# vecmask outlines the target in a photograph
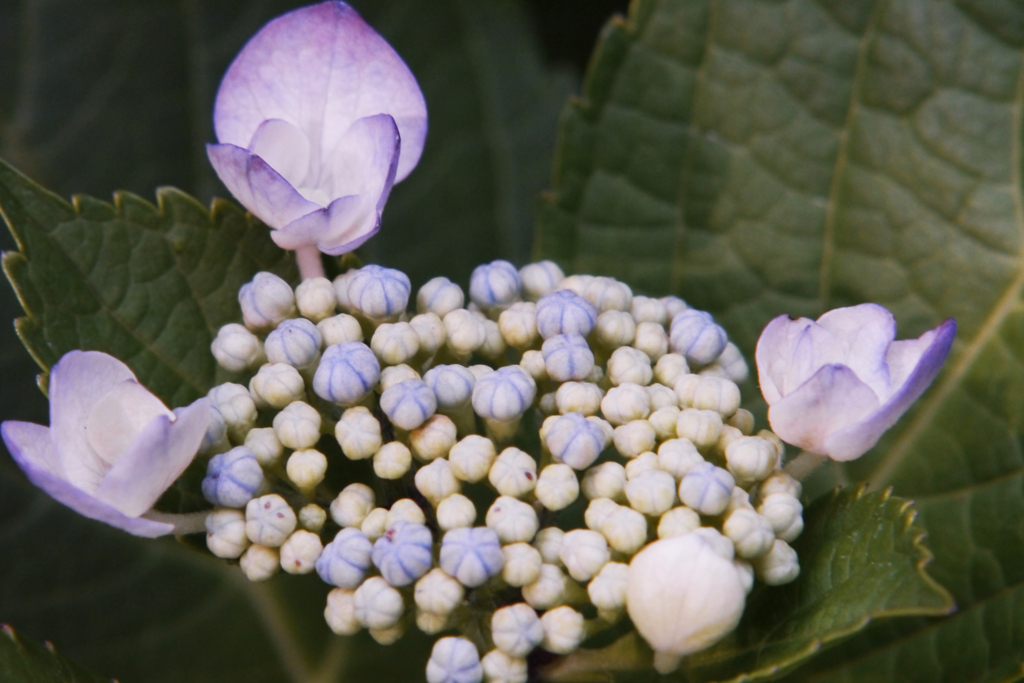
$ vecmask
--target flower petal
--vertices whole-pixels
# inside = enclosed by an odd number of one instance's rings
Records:
[[[890,393],[890,375],[886,360],[886,352],[896,336],[896,322],[894,316],[886,309],[880,305],[868,303],[855,306],[836,309],[823,314],[817,321],[819,325],[832,333],[842,350],[842,356],[837,361],[851,368],[861,380],[871,386],[882,400]]]
[[[64,480],[44,465],[56,458],[49,428],[25,422],[6,421],[0,427],[0,434],[13,458],[31,482],[56,500],[84,516],[121,529],[137,536],[156,537],[172,533],[174,525],[127,516]]]
[[[219,177],[235,198],[249,211],[273,228],[280,228],[303,216],[323,208],[319,205],[306,199],[278,172],[259,156],[232,144],[207,145],[208,156]]]
[[[938,327],[924,334],[917,340],[907,340],[893,343],[888,355],[893,368],[894,379],[899,377],[902,383],[888,401],[872,414],[861,421],[838,431],[826,439],[826,452],[835,460],[850,460],[858,457],[874,446],[883,433],[889,429],[930,384],[941,368],[951,348],[957,326],[953,319],[948,319]]]
[[[770,405],[768,416],[771,428],[783,440],[812,452],[840,459],[829,450],[828,443],[829,435],[851,426],[855,427],[879,408],[880,402],[874,391],[859,379],[851,369],[843,365],[831,364],[821,368],[806,382],[795,391]]]
[[[310,159],[310,144],[305,134],[295,126],[288,122],[280,119],[269,119],[260,123],[248,147],[248,151],[264,160],[295,188],[300,187],[308,174]]]
[[[769,405],[798,389],[825,365],[840,363],[843,357],[841,347],[831,333],[808,318],[791,319],[785,314],[772,320],[759,337],[755,355],[762,392]]]
[[[316,169],[325,150],[333,150],[353,121],[384,112],[394,117],[403,140],[402,154],[397,170],[396,182],[404,178],[415,166],[421,154],[426,133],[426,104],[413,74],[391,47],[344,2],[326,2],[292,11],[268,23],[246,45],[229,68],[218,91],[213,114],[218,141],[247,149],[259,126],[267,119],[281,119],[298,127],[310,140],[312,165]]]
[[[137,380],[127,365],[107,354],[90,351],[70,351],[51,370],[49,389],[50,409],[50,421],[53,426],[54,462],[56,467],[51,473],[84,491],[95,491],[109,467],[90,446],[87,434],[88,420],[96,404],[120,383]]]
[[[179,411],[173,423],[166,415],[151,420],[105,477],[95,494],[97,498],[129,516],[137,516],[147,511],[188,466],[196,454],[208,427],[210,411],[208,399],[204,398]]]

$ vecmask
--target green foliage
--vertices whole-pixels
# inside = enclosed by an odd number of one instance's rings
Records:
[[[553,193],[544,201],[537,255],[556,258],[573,271],[621,276],[642,292],[672,291],[719,318],[748,355],[766,321],[781,313],[815,316],[830,308],[865,301],[879,302],[895,312],[902,337],[915,336],[953,315],[959,323],[958,342],[934,386],[870,454],[848,466],[827,469],[817,483],[868,481],[914,499],[936,557],[931,574],[954,593],[960,611],[942,620],[909,620],[874,627],[815,663],[815,672],[796,671],[792,680],[953,681],[1018,677],[1024,658],[1024,529],[1024,300],[1024,189],[1021,184],[1024,83],[1024,6],[1008,0],[873,0],[775,3],[764,0],[637,0],[629,20],[610,23],[590,68],[582,97],[563,113]]]
[[[49,644],[43,646],[21,637],[10,626],[4,625],[0,630],[0,679],[10,683],[109,683],[109,679],[104,679],[71,662],[60,654]]]

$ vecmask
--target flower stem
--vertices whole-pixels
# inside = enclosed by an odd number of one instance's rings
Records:
[[[783,470],[795,479],[802,482],[820,466],[828,460],[827,456],[822,455],[805,451],[803,451],[783,467]]]
[[[325,276],[325,272],[323,267],[320,250],[314,245],[296,248],[296,259],[300,274],[302,280]]]

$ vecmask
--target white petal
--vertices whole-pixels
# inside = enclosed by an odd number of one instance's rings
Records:
[[[160,415],[168,416],[172,414],[163,403],[144,387],[134,380],[127,380],[115,387],[95,403],[86,423],[86,436],[95,453],[111,466],[126,452],[134,440],[151,420]]]
[[[310,161],[310,142],[304,133],[292,124],[280,119],[268,119],[258,127],[248,147],[249,151],[263,159],[287,181],[294,187],[299,188],[307,177]]]

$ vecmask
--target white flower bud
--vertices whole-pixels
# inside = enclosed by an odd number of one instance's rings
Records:
[[[299,510],[298,517],[299,527],[318,534],[327,520],[327,513],[323,508],[315,504],[311,503],[304,506]]]
[[[545,294],[555,290],[565,278],[564,274],[557,264],[548,260],[528,264],[518,271],[521,284],[521,290],[523,298],[529,301],[535,301]]]
[[[620,506],[605,518],[599,530],[606,539],[610,547],[619,552],[628,555],[636,553],[647,541],[647,522],[643,514],[629,507]]]
[[[465,595],[465,589],[457,580],[451,577],[439,568],[433,568],[416,582],[414,592],[414,601],[420,610],[440,615],[446,615],[452,612],[462,601]]]
[[[628,480],[625,486],[625,493],[631,507],[635,510],[649,516],[659,516],[670,509],[675,502],[676,486],[673,476],[660,470],[651,470],[642,473],[635,478]]]
[[[538,530],[539,524],[536,512],[531,505],[508,496],[499,496],[489,508],[486,517],[486,525],[495,531],[500,542],[504,544],[522,542],[530,542]]]
[[[272,363],[287,363],[299,369],[306,369],[317,362],[322,342],[322,338],[318,329],[312,322],[303,318],[285,320],[274,330],[270,332],[265,343],[265,352],[268,360]]]
[[[653,372],[655,381],[668,387],[674,388],[681,377],[691,372],[684,356],[673,353],[668,353],[658,358],[655,364]]]
[[[500,495],[519,498],[534,490],[537,478],[537,463],[529,454],[515,447],[510,447],[503,450],[493,463],[489,471],[488,480]]]
[[[636,323],[628,313],[615,310],[609,310],[598,315],[593,332],[594,339],[607,349],[616,349],[627,346],[633,342],[636,330]]]
[[[668,406],[655,410],[647,419],[655,432],[655,436],[658,441],[665,441],[677,438],[677,424],[679,416],[681,412],[679,408],[674,406]]]
[[[252,500],[246,505],[245,520],[245,532],[249,539],[254,543],[270,547],[280,547],[295,529],[297,524],[297,519],[293,510],[282,497],[276,494],[270,494]]]
[[[540,530],[536,535],[532,545],[539,551],[544,563],[558,565],[560,562],[560,552],[565,532],[557,527],[547,527]]]
[[[539,618],[531,605],[523,603],[516,603],[495,610],[491,620],[491,629],[493,641],[498,650],[510,656],[520,658],[525,657],[544,640],[544,630]]]
[[[373,466],[375,474],[382,479],[400,479],[410,469],[412,462],[411,452],[405,445],[398,441],[394,441],[382,446],[373,456]]]
[[[570,290],[582,297],[588,284],[594,279],[594,276],[583,274],[575,274],[563,279],[556,290]]]
[[[710,449],[713,454],[720,457],[724,457],[732,443],[740,439],[745,438],[740,430],[728,425],[723,425],[718,440],[714,446]],[[744,483],[749,486],[749,481]]]
[[[616,450],[625,458],[633,458],[644,452],[652,451],[656,444],[656,435],[653,427],[646,419],[637,419],[616,427],[614,431],[613,439]]]
[[[313,449],[297,450],[289,457],[286,466],[286,472],[290,480],[302,491],[312,491],[325,477],[327,466],[327,460],[323,453]]]
[[[287,572],[293,574],[306,574],[314,571],[316,559],[321,555],[323,547],[318,535],[305,530],[298,530],[291,534],[280,548],[280,559],[281,567]]]
[[[745,437],[741,436],[727,446],[725,452],[727,468],[734,476],[741,486],[764,480],[773,472],[777,462],[777,452],[773,444],[759,437]]]
[[[775,540],[775,533],[769,521],[753,510],[740,508],[734,511],[727,517],[722,528],[724,535],[732,541],[737,555],[745,559],[752,559],[758,557],[770,551]]]
[[[756,511],[768,519],[778,538],[784,541],[789,542],[796,539],[803,530],[802,505],[797,498],[784,492],[779,492],[763,497]]]
[[[432,312],[442,318],[452,311],[462,308],[465,302],[463,291],[458,285],[451,282],[447,277],[435,277],[423,285],[417,293],[417,312],[422,313]]]
[[[740,392],[738,386],[729,380],[716,377],[701,376],[694,387],[692,397],[692,407],[701,410],[711,410],[726,418],[734,414],[740,405]]]
[[[335,430],[335,436],[345,456],[352,460],[359,460],[371,457],[382,447],[382,439],[380,423],[366,407],[358,406],[346,410],[336,425]]]
[[[379,538],[386,532],[389,511],[384,508],[375,508],[368,513],[359,527],[362,532],[371,542],[375,542]]]
[[[249,540],[246,536],[246,529],[245,516],[238,510],[227,508],[219,508],[208,514],[205,519],[205,525],[207,532],[207,547],[215,556],[226,559],[239,558],[249,545]]]
[[[421,379],[421,375],[408,365],[404,364],[397,364],[399,365],[390,366],[383,368],[380,375],[379,388],[382,393],[397,384],[408,379]]]
[[[540,473],[535,490],[535,494],[539,502],[549,510],[556,511],[564,508],[576,500],[579,494],[579,483],[573,469],[567,465],[561,464],[553,464],[545,467]]]
[[[342,344],[348,342],[362,342],[364,338],[361,327],[357,319],[350,315],[342,313],[325,319],[317,323],[317,327],[321,334],[324,347]]]
[[[683,408],[693,408],[693,398],[694,392],[701,379],[701,375],[691,374],[682,374],[677,380],[674,385],[671,385],[679,398],[679,405]]]
[[[675,316],[689,309],[689,307],[685,301],[678,297],[674,296],[667,296],[659,299],[659,301],[665,305],[669,320],[671,321]]]
[[[634,296],[632,300],[630,310],[631,314],[637,323],[641,323],[648,322],[663,326],[668,323],[669,318],[667,309],[664,303],[656,299],[643,296]]]
[[[487,475],[496,457],[496,452],[493,441],[478,435],[469,435],[458,442],[450,449],[449,458],[453,473],[458,479],[471,483],[478,482]]]
[[[746,594],[743,583],[731,562],[718,555],[707,541],[695,533],[655,541],[633,558],[629,570],[627,594],[628,613],[639,633],[655,651],[655,667],[662,675],[672,671],[684,655],[703,650],[736,628],[744,609]]]
[[[409,433],[409,438],[413,454],[421,460],[430,461],[447,456],[457,439],[457,428],[453,421],[445,415],[435,414],[429,418],[419,427]]]
[[[582,614],[567,606],[560,606],[546,612],[541,618],[541,622],[544,632],[544,639],[541,646],[546,650],[558,654],[567,654],[575,651],[586,637],[586,630],[585,621]]]
[[[335,290],[337,305],[340,310],[352,310],[352,305],[348,293],[349,285],[351,281],[359,272],[359,268],[353,268],[338,276],[333,280],[332,284]]]
[[[670,335],[671,347],[674,352],[683,354],[692,365],[701,366],[710,364],[721,354],[727,342],[726,332],[715,323],[711,315],[705,312],[691,309],[674,316],[670,326]]]
[[[355,592],[353,597],[354,615],[357,622],[362,626],[372,629],[385,629],[396,625],[404,612],[404,605],[401,593],[389,584],[381,577],[375,576],[364,581]]]
[[[770,551],[751,561],[755,574],[763,583],[773,586],[786,584],[796,579],[800,572],[799,560],[796,552],[784,541],[780,539],[774,541]]]
[[[385,529],[388,530],[392,528],[399,522],[405,522],[422,525],[426,524],[426,518],[421,508],[412,499],[404,498],[394,502],[387,513],[385,521]]]
[[[693,510],[682,505],[669,510],[662,515],[659,521],[657,532],[659,538],[668,538],[685,534],[701,528],[701,521],[699,515]]]
[[[751,564],[742,560],[734,560],[733,564],[738,574],[746,592],[749,595],[753,587],[755,576],[754,570]]]
[[[245,436],[255,425],[257,417],[257,410],[247,388],[241,385],[232,383],[226,383],[215,387],[208,392],[208,398],[221,413],[229,436],[234,443],[244,443]]]
[[[609,277],[591,277],[586,283],[583,295],[595,306],[599,313],[605,311],[629,311],[632,301],[632,291],[626,284]]]
[[[646,419],[651,413],[650,396],[644,387],[634,383],[625,383],[608,390],[601,402],[601,411],[607,421],[616,426],[624,424],[633,420]]]
[[[437,459],[418,469],[414,478],[416,488],[433,506],[437,506],[446,498],[461,491],[461,484],[455,477],[447,460]]]
[[[400,271],[370,264],[361,268],[348,281],[346,296],[350,307],[373,321],[393,320],[405,311],[410,293],[410,282],[408,277]],[[340,303],[343,299],[336,285],[336,294]]]
[[[239,291],[238,298],[246,326],[255,330],[271,328],[295,314],[295,298],[291,287],[281,278],[269,272],[258,272],[252,281],[244,285]]]
[[[726,420],[726,424],[740,430],[743,435],[748,436],[752,434],[755,424],[754,416],[750,411],[740,408],[730,417]]]
[[[730,473],[709,463],[703,463],[692,468],[681,480],[678,491],[680,500],[686,505],[703,515],[713,516],[720,514],[725,511],[730,502],[735,481]]]
[[[419,352],[429,356],[435,354],[444,344],[447,338],[447,334],[442,320],[436,313],[428,312],[419,314],[411,319],[409,323],[417,335],[419,344]]]
[[[655,362],[668,353],[669,345],[669,338],[662,326],[652,322],[640,322],[637,327],[633,343],[633,347],[646,355],[650,362]]]
[[[541,348],[547,374],[550,378],[558,382],[586,379],[596,366],[594,356],[584,337],[578,334],[559,334],[547,338]]]
[[[482,658],[481,665],[483,669],[484,678],[487,683],[526,683],[528,679],[528,667],[525,659],[512,657],[498,650],[493,650]]]
[[[337,298],[332,282],[321,276],[304,280],[295,290],[296,303],[300,314],[314,323],[318,323],[334,314],[337,303]]]
[[[634,479],[644,472],[654,470],[660,470],[658,458],[657,454],[648,451],[640,454],[626,463],[625,468],[626,476],[628,480]]]
[[[502,312],[498,320],[498,326],[501,336],[508,345],[520,351],[527,350],[538,338],[536,315],[536,304],[529,302],[519,302],[514,304],[509,308]]]
[[[479,364],[466,367],[472,373],[476,381],[495,372],[494,368],[483,364]]]
[[[294,449],[306,449],[315,446],[320,436],[321,417],[318,411],[305,402],[295,401],[286,406],[273,420],[273,426],[277,437],[284,446]]]
[[[268,579],[280,570],[278,549],[256,544],[249,547],[240,558],[240,568],[249,580],[255,582],[263,581]]]
[[[414,328],[408,322],[399,322],[392,324],[384,323],[377,327],[371,339],[370,347],[382,365],[397,365],[405,362],[414,357],[419,350],[419,338]]]
[[[328,595],[326,608],[324,613],[326,622],[332,631],[338,635],[353,635],[359,631],[360,625],[355,616],[355,604],[354,597],[355,591],[342,588],[334,588]]]
[[[619,505],[609,498],[594,498],[588,505],[585,511],[584,517],[586,526],[590,529],[599,532],[604,522],[608,517],[619,509]]]
[[[744,509],[753,511],[754,509],[750,501],[749,493],[736,485],[733,489],[729,504],[723,514],[726,518],[735,511],[740,509]]]
[[[471,527],[475,522],[477,513],[474,505],[470,499],[463,495],[457,493],[449,496],[438,504],[436,514],[438,525],[444,532],[456,528]]]
[[[405,633],[405,625],[400,622],[394,626],[387,629],[370,629],[369,632],[371,636],[378,644],[386,646],[391,645],[398,641]]]
[[[305,387],[303,379],[296,368],[286,363],[274,363],[261,366],[258,372],[250,382],[250,389],[252,394],[263,403],[271,407],[281,409],[293,402],[305,398]]]
[[[722,369],[728,379],[738,384],[745,382],[749,376],[749,370],[746,362],[741,352],[737,346],[731,342],[729,342],[714,363]]]
[[[502,575],[503,580],[511,586],[520,587],[533,583],[539,578],[543,561],[540,552],[535,548],[527,543],[512,543],[502,547],[505,560]]]
[[[538,350],[531,350],[524,352],[519,364],[535,381],[539,383],[548,379],[546,367],[544,363],[543,354]]]
[[[627,477],[626,471],[622,465],[616,462],[609,461],[590,468],[585,472],[581,487],[584,496],[591,500],[606,498],[616,500],[624,500],[624,488]]]
[[[755,435],[770,441],[775,445],[778,452],[778,457],[780,462],[785,459],[785,444],[775,433],[769,430],[761,430]]]
[[[601,611],[613,613],[622,611],[626,605],[626,598],[628,583],[628,565],[616,562],[608,562],[588,585],[587,590],[591,603]]]
[[[477,266],[472,272],[470,282],[470,297],[473,303],[484,311],[493,312],[502,310],[519,299],[520,282],[518,272],[512,264],[503,260],[497,260],[490,263]]]
[[[404,380],[387,388],[382,394],[380,400],[380,408],[385,413],[393,425],[404,430],[412,430],[421,426],[437,410],[437,401],[434,393],[426,383],[420,379],[413,378]]]
[[[717,412],[706,410],[699,410],[691,408],[687,408],[681,411],[676,427],[677,437],[688,439],[700,452],[706,452],[717,444],[723,425],[721,417]]]
[[[448,627],[449,615],[441,615],[421,610],[417,610],[415,620],[417,627],[424,633],[430,635],[435,635],[443,631]]]
[[[757,488],[757,499],[759,503],[774,493],[784,493],[798,500],[802,492],[802,486],[800,482],[788,474],[781,470],[775,470],[768,478],[761,482]]]
[[[588,581],[595,576],[610,559],[610,554],[606,539],[599,532],[586,529],[576,529],[566,533],[560,552],[560,559],[573,579],[583,582]]]
[[[259,339],[243,325],[232,323],[222,326],[211,345],[211,350],[218,363],[227,370],[233,372],[242,372],[254,366],[264,358],[263,346]]]
[[[716,529],[711,527],[701,527],[690,533],[700,536],[706,540],[714,551],[723,558],[731,562],[735,556],[735,549],[733,543]]]
[[[486,331],[482,321],[466,309],[456,309],[443,316],[443,321],[446,332],[446,344],[456,355],[467,355],[481,347],[486,340]]]
[[[560,385],[555,395],[555,400],[559,414],[574,412],[587,416],[597,415],[599,409],[603,393],[597,385],[586,382],[567,382]]]
[[[608,362],[607,369],[607,375],[610,382],[617,386],[627,383],[631,383],[643,386],[648,385],[654,376],[648,356],[639,350],[626,346],[622,346],[613,352]]]
[[[656,411],[666,407],[674,408],[678,411],[678,398],[673,390],[661,384],[655,383],[646,387],[651,400],[652,410]]]
[[[522,587],[522,594],[525,601],[533,608],[539,610],[549,609],[563,603],[568,593],[568,578],[559,567],[545,562],[541,567],[540,574],[537,580],[532,583]]]
[[[246,434],[244,445],[254,455],[262,467],[271,467],[278,463],[283,454],[284,447],[279,441],[273,428],[254,428]]]

